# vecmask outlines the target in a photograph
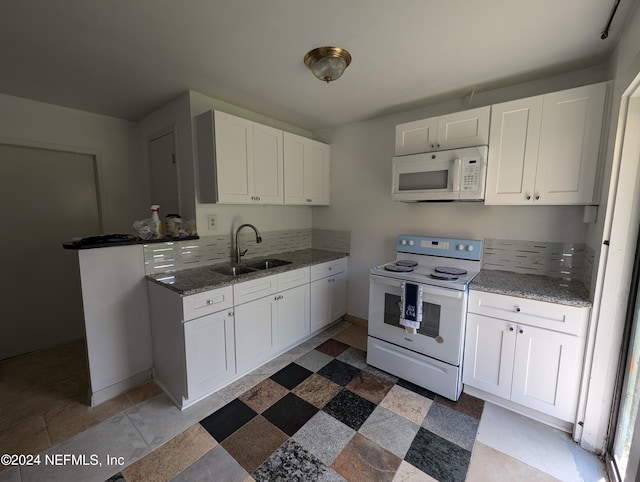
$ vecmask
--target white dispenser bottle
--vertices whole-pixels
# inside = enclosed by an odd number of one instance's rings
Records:
[[[152,214],[152,220],[155,222],[156,226],[156,231],[159,238],[162,238],[163,234],[162,229],[162,224],[159,216],[159,212],[160,206],[158,205],[153,205],[151,206]]]

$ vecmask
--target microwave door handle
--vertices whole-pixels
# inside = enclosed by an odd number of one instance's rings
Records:
[[[459,158],[455,159],[454,158],[453,175],[451,191],[455,192],[460,192],[460,186],[461,168],[462,160]]]

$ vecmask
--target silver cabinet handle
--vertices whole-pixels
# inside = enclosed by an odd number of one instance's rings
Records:
[[[519,333],[522,334],[524,333],[524,330],[523,329],[519,329]]]
[[[531,200],[531,195],[526,195],[525,199],[528,201]]]
[[[514,327],[510,326],[509,329],[510,332],[513,332],[514,331]]]
[[[229,311],[231,312],[228,312],[228,316],[234,316],[235,313],[233,311]]]
[[[535,200],[540,200],[541,198],[541,194],[540,196],[539,194],[535,196]]]
[[[521,308],[517,306],[515,307],[515,311],[519,313],[521,312]]]
[[[207,305],[211,305],[215,302],[213,300],[209,299],[207,299],[206,302]]]

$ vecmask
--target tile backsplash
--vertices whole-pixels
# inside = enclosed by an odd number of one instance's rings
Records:
[[[495,239],[485,239],[483,251],[483,269],[489,269],[509,271],[519,273],[542,275],[569,280],[579,280],[586,283],[587,277],[591,275],[588,263],[585,259],[586,245],[581,243],[558,243]]]
[[[207,265],[229,262],[235,257],[232,235],[226,235],[208,236],[195,240],[161,243],[144,245],[145,270],[147,274],[167,272]],[[350,231],[317,230],[316,229],[284,230],[261,232],[262,238],[262,243],[256,243],[255,233],[250,229],[243,229],[239,235],[240,244],[243,250],[247,249],[246,257],[249,258],[275,255],[282,252],[294,251],[311,248],[348,253],[350,248]]]

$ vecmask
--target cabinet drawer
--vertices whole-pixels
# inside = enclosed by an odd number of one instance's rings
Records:
[[[231,286],[226,287],[217,289],[184,297],[183,300],[183,320],[186,321],[216,312],[233,306],[233,291]]]
[[[299,269],[278,274],[278,291],[282,291],[291,288],[310,283],[310,267]]]
[[[273,275],[253,280],[240,283],[233,286],[234,304],[238,305],[276,293],[278,286],[278,280],[277,275]]]
[[[468,311],[492,317],[579,336],[583,333],[589,316],[590,308],[586,307],[578,307],[527,299],[492,293],[470,290]]]
[[[348,256],[340,259],[319,264],[311,267],[311,281],[315,281],[332,275],[337,274],[346,270],[348,265]]]

